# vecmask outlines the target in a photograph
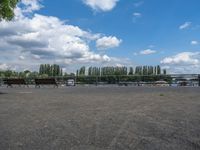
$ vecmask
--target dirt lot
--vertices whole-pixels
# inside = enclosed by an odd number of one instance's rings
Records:
[[[69,87],[56,89],[49,87],[40,89],[30,88],[0,88],[0,149],[3,150],[130,150],[200,150],[200,88],[189,88],[165,87],[161,88],[145,87]]]

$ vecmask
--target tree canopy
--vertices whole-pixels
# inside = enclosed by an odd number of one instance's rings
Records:
[[[0,0],[0,20],[4,19],[7,20],[12,20],[14,16],[14,8],[15,8],[17,4],[20,0]]]

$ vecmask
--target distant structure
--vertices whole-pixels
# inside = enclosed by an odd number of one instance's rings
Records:
[[[199,87],[200,85],[200,75],[198,75]]]
[[[75,86],[75,80],[73,79],[68,79],[66,83],[66,86]]]
[[[172,81],[174,85],[175,84],[182,86],[200,86],[200,75],[198,74],[174,74],[170,75],[172,77]]]

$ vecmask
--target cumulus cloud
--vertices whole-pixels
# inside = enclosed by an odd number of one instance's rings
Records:
[[[191,45],[198,45],[200,43],[197,41],[191,41]]]
[[[35,14],[33,18],[26,18],[22,20],[16,20],[13,22],[6,22],[4,21],[0,23],[4,28],[13,34],[3,36],[4,42],[5,42],[20,48],[22,52],[29,52],[32,54],[42,55],[44,54],[46,55],[51,54],[61,56],[66,58],[71,57],[81,57],[94,58],[89,55],[93,55],[87,43],[90,37],[90,33],[84,31],[78,27],[70,25],[65,24],[56,17],[52,17]],[[12,33],[12,29],[16,31],[16,28],[20,28],[17,33]]]
[[[110,37],[103,36],[105,37],[99,38],[96,42],[96,47],[100,50],[104,50],[112,48],[117,47],[121,44],[122,40],[117,38],[118,37],[112,36],[108,36]]]
[[[148,49],[140,51],[140,54],[143,55],[148,55],[153,54],[157,52],[156,50]]]
[[[0,60],[4,61],[15,68],[17,66],[21,66],[16,69],[23,68],[33,68],[41,63],[59,63],[63,65],[77,64],[89,63],[93,62],[98,63],[104,63],[112,61],[112,58],[104,54],[99,54],[92,50],[89,43],[97,41],[97,46],[104,49],[111,48],[118,46],[122,42],[115,37],[104,37],[100,34],[93,33],[89,31],[86,31],[76,26],[68,24],[56,17],[50,16],[46,16],[38,14],[32,12],[41,8],[41,7],[37,0],[31,1],[26,0],[22,0],[24,7],[17,7],[15,11],[18,11],[14,20],[10,22],[2,21],[0,23],[0,42],[2,43],[0,46],[0,52],[3,54],[0,56]],[[104,44],[100,43],[104,40]],[[32,15],[27,15],[28,12]]]
[[[8,65],[4,63],[0,63],[0,70],[5,70],[9,69],[9,66]]]
[[[183,52],[176,55],[169,57],[164,58],[161,62],[161,64],[168,67],[172,74],[173,73],[200,73],[200,53],[198,52]]]
[[[134,11],[133,16],[138,18],[142,16],[142,14],[138,12],[135,12]]]
[[[199,60],[196,58],[195,57],[195,56],[200,54],[199,52],[194,52],[196,53],[190,52],[183,52],[181,53],[180,53],[176,55],[171,57],[167,57],[162,60],[161,63],[166,64],[175,64],[177,65],[182,64],[193,65],[197,65],[199,64]]]
[[[190,22],[185,22],[185,23],[179,26],[180,31],[181,30],[186,29],[190,27],[192,23]]]
[[[94,10],[97,11],[104,11],[104,12],[112,10],[116,5],[119,0],[83,0],[83,2]]]
[[[21,60],[24,60],[25,58],[25,57],[21,55],[22,56],[19,56],[20,61]]]
[[[23,9],[20,9],[24,12],[30,13],[31,12],[39,10],[43,7],[39,2],[41,0],[22,0],[21,3],[25,6],[21,8]]]
[[[138,19],[142,17],[142,14],[138,12],[134,12],[133,15],[133,22],[135,23]]]

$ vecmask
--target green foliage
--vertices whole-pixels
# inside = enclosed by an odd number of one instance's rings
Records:
[[[22,71],[23,72],[18,72],[10,70],[6,70],[4,71],[0,71],[0,77],[3,78],[27,78],[33,75],[35,73],[28,70]]]
[[[48,78],[48,74],[43,74],[39,76],[42,78]]]
[[[164,69],[163,72],[164,75],[168,74],[167,73],[166,69]]]
[[[172,78],[166,74],[164,75],[161,74],[161,67],[159,66],[137,66],[135,69],[135,73],[133,67],[130,67],[128,71],[127,67],[111,67],[113,66],[98,68],[100,67],[89,67],[87,71],[85,65],[78,70],[76,72],[77,78],[77,82],[82,83],[89,84],[93,84],[97,82],[105,82],[109,84],[115,84],[121,82],[153,82],[161,80],[166,81],[169,83],[171,83]]]
[[[12,20],[14,16],[14,9],[19,1],[20,0],[0,0],[0,20],[4,19],[10,21],[8,20]]]
[[[143,73],[144,72],[142,68],[144,67],[140,66],[137,66],[135,70],[135,74],[138,75],[142,75]]]
[[[133,67],[130,67],[128,75],[133,75],[134,74],[134,70]]]
[[[82,66],[78,72],[78,75],[81,76],[85,76],[86,74],[86,67],[84,65],[83,68]]]
[[[100,76],[100,68],[96,67],[89,67],[88,71],[88,75],[91,76]]]
[[[42,75],[44,74],[51,77],[54,76],[52,77],[58,76],[62,76],[63,75],[62,68],[60,68],[60,66],[56,64],[51,65],[49,64],[41,64],[39,70],[39,74]]]
[[[23,72],[18,72],[10,70],[6,70],[2,71],[0,69],[0,77],[3,78],[30,78],[47,77],[57,77],[57,76],[61,77],[63,76],[63,72],[61,67],[59,65],[53,64],[55,65],[45,64],[41,64],[39,70],[39,72],[34,71],[32,72],[28,70],[22,71]]]
[[[124,66],[122,67],[113,67],[111,66],[99,68],[100,67],[92,67],[92,66],[88,68],[88,70],[87,71],[85,66],[84,66],[80,68],[80,69],[76,71],[76,75],[79,76],[101,76],[101,77],[105,76],[109,76],[110,80],[115,81],[119,80],[115,78],[118,76],[122,77],[126,77],[126,80],[130,79],[131,81],[134,80],[134,81],[136,80],[135,77],[128,77],[131,76],[141,76],[139,80],[137,77],[137,80],[146,81],[155,81],[157,79],[159,80],[160,78],[156,75],[161,75],[161,68],[159,65],[154,67],[152,66],[137,66],[135,69],[135,73],[133,67],[130,67],[128,71],[128,68]],[[166,70],[165,73],[166,75]],[[128,75],[130,76],[127,76]],[[110,77],[111,76],[113,77]],[[147,76],[149,77],[146,77]],[[155,77],[152,77],[153,76]]]
[[[101,75],[103,76],[107,76],[114,75],[118,76],[121,75],[119,76],[123,75],[127,75],[128,74],[128,70],[127,67],[102,67],[101,70]]]
[[[58,77],[65,78],[75,78],[77,82],[84,84],[97,84],[97,82],[104,82],[110,84],[116,84],[122,82],[136,82],[134,83],[144,82],[149,83],[162,80],[168,82],[169,84],[173,81],[170,75],[166,75],[166,71],[167,70],[163,71],[164,74],[159,74],[161,69],[160,66],[137,66],[135,69],[135,73],[133,67],[128,68],[126,67],[101,67],[103,68],[97,67],[90,67],[89,66],[88,71],[85,66],[82,67],[78,70],[77,70],[76,74],[72,73],[63,73],[62,69],[59,65],[53,64],[54,65],[46,64],[41,64],[39,68],[39,72],[33,71],[35,72],[32,72],[28,70],[26,70],[22,72],[18,72],[10,70],[0,71],[0,77],[3,78],[23,78],[32,79],[40,77],[41,78],[53,77],[60,78]]]
[[[157,69],[157,75],[160,75],[161,73],[161,68],[158,64]]]
[[[154,73],[154,67],[152,66],[148,66],[148,75],[153,75]]]

